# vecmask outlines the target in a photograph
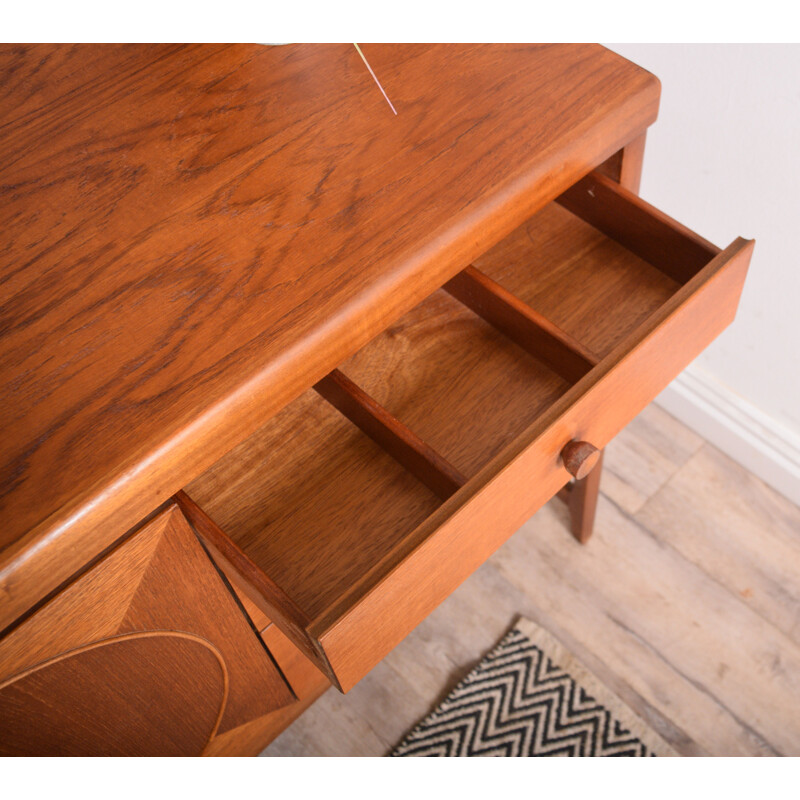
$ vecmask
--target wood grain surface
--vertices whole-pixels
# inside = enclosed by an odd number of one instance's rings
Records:
[[[599,230],[678,282],[686,282],[716,255],[720,249],[640,198],[604,175],[593,172],[574,185],[558,198],[559,203]]]
[[[177,507],[172,505],[0,641],[0,752],[7,754],[52,755],[198,755],[213,736],[228,733],[295,701],[293,694]]]
[[[178,633],[157,632],[108,639],[58,656],[0,687],[2,722],[0,729],[0,752],[5,756],[186,756],[199,755],[214,736],[227,698],[228,676],[219,653],[203,639]],[[190,681],[175,678],[191,674]]]
[[[270,742],[310,707],[331,685],[329,681],[289,640],[274,624],[269,624],[261,633],[262,638],[298,699],[288,706],[275,710],[234,730],[215,737],[204,752],[204,756],[232,756],[257,755]]]
[[[446,499],[456,492],[467,480],[462,474],[407,427],[388,412],[337,368],[313,387],[316,391],[440,498]]]
[[[597,361],[596,356],[588,351],[578,342],[483,273],[473,267],[468,267],[444,285],[446,290],[504,334],[572,384],[585,375]]]
[[[549,200],[644,130],[655,119],[660,85],[652,75],[598,46],[366,46],[365,52],[399,112],[394,117],[352,46],[206,46],[176,48],[6,47],[0,54],[4,66],[0,139],[0,258],[1,514],[0,627],[12,620],[286,404]]]
[[[539,313],[580,342],[599,358],[606,356],[628,335],[673,295],[679,286],[677,282],[558,205],[549,204],[488,252],[474,261],[476,266]]]
[[[186,492],[281,590],[270,593],[282,607],[290,605],[287,616],[303,627],[353,585],[380,558],[440,505],[441,500],[318,394],[310,389],[186,488]],[[290,604],[281,601],[280,592],[287,594]],[[285,622],[268,612],[273,621]]]
[[[343,364],[340,370],[463,473],[470,479],[567,390],[570,383],[445,291],[440,290],[404,316]]]

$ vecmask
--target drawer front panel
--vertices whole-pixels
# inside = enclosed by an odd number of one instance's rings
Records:
[[[467,493],[473,485],[472,496],[465,502],[461,493],[453,497],[415,533],[416,543],[401,562],[361,599],[351,604],[346,597],[312,628],[344,691],[356,683],[571,478],[560,462],[560,450],[572,439],[586,440],[601,449],[733,320],[753,245],[739,239],[683,287],[668,305],[652,317],[637,341],[623,344],[571,390],[540,425],[531,442],[518,442],[520,452],[494,475],[480,474],[462,491]]]

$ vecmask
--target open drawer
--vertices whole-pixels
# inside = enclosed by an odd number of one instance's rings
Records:
[[[602,175],[586,177],[282,411],[178,495],[185,512],[226,570],[236,571],[252,598],[343,691],[352,687],[570,478],[560,453],[568,442],[585,441],[601,449],[733,320],[753,245],[740,238],[722,252]]]

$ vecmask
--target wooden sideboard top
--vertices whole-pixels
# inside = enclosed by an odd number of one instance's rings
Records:
[[[0,48],[0,414],[0,628],[71,575],[283,406],[593,167],[643,131],[656,118],[660,84],[652,75],[602,47],[590,45],[364,45],[363,49],[397,111],[395,117],[352,45],[36,46]]]

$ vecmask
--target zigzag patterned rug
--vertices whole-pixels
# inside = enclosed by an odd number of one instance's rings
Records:
[[[581,664],[551,635],[531,621],[521,618],[504,638],[454,690],[436,710],[415,727],[389,755],[396,756],[663,756],[677,754],[628,707]]]

